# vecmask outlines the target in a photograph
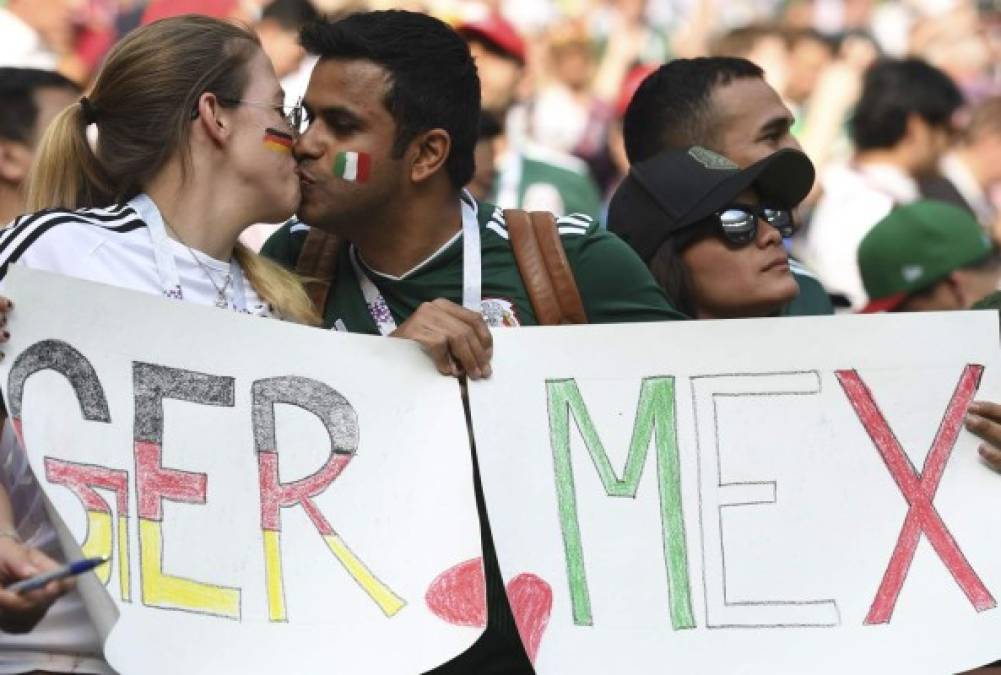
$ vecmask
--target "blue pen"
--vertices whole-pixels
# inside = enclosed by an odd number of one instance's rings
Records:
[[[87,572],[102,564],[108,562],[108,558],[94,557],[68,563],[56,569],[28,579],[22,580],[8,586],[6,590],[18,593],[23,593],[42,588],[50,582],[77,575]]]

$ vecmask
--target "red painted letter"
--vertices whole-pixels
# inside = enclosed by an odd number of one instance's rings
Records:
[[[909,505],[908,512],[888,566],[864,624],[888,623],[914,555],[921,533],[925,534],[936,552],[977,611],[995,608],[996,602],[963,554],[932,503],[941,478],[958,436],[966,410],[977,390],[984,366],[968,365],[964,370],[925,461],[921,474],[917,473],[876,404],[869,389],[854,370],[837,371],[836,375],[849,400]]]

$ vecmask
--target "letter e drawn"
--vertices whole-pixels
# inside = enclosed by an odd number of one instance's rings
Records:
[[[232,407],[234,403],[234,379],[139,362],[132,364],[135,409],[134,430],[134,445],[139,524],[140,560],[142,601],[145,605],[240,620],[240,589],[202,582],[166,574],[163,570],[164,543],[162,525],[164,500],[193,504],[205,504],[207,492],[207,478],[205,474],[172,469],[162,466],[162,452],[164,421],[163,399],[168,398],[211,406]]]

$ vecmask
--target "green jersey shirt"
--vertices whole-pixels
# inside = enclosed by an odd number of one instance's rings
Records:
[[[519,152],[510,152],[500,163],[491,200],[503,208],[517,208],[532,211],[549,211],[558,216],[580,212],[592,218],[598,218],[601,208],[601,196],[585,162],[575,157],[550,150],[527,146]]]
[[[557,223],[562,243],[575,277],[589,322],[606,323],[676,320],[685,318],[672,306],[643,263],[629,246],[585,216],[575,215],[559,219]],[[502,211],[492,205],[476,204],[465,195],[466,207],[475,209],[481,237],[482,313],[489,326],[537,325],[537,320],[518,270]],[[444,298],[461,305],[463,284],[462,238],[460,233],[426,261],[401,277],[392,277],[364,268],[364,272],[382,295],[396,323],[401,325],[422,303]],[[349,246],[342,246],[338,254],[335,276],[324,310],[324,326],[357,333],[380,334],[370,313],[350,259]],[[264,244],[262,254],[290,268],[294,268],[309,229],[305,224],[292,222],[283,226]]]
[[[799,287],[799,294],[786,307],[780,316],[803,316],[830,315],[834,314],[834,309],[828,294],[818,279],[808,270],[794,260],[790,259],[790,269]]]

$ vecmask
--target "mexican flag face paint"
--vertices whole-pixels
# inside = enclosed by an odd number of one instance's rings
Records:
[[[284,154],[291,154],[294,141],[293,135],[271,128],[266,128],[263,141],[266,147],[276,152]]]
[[[334,175],[347,181],[356,182],[364,182],[368,181],[371,164],[371,158],[369,154],[358,152],[339,152],[336,157],[333,169]]]

